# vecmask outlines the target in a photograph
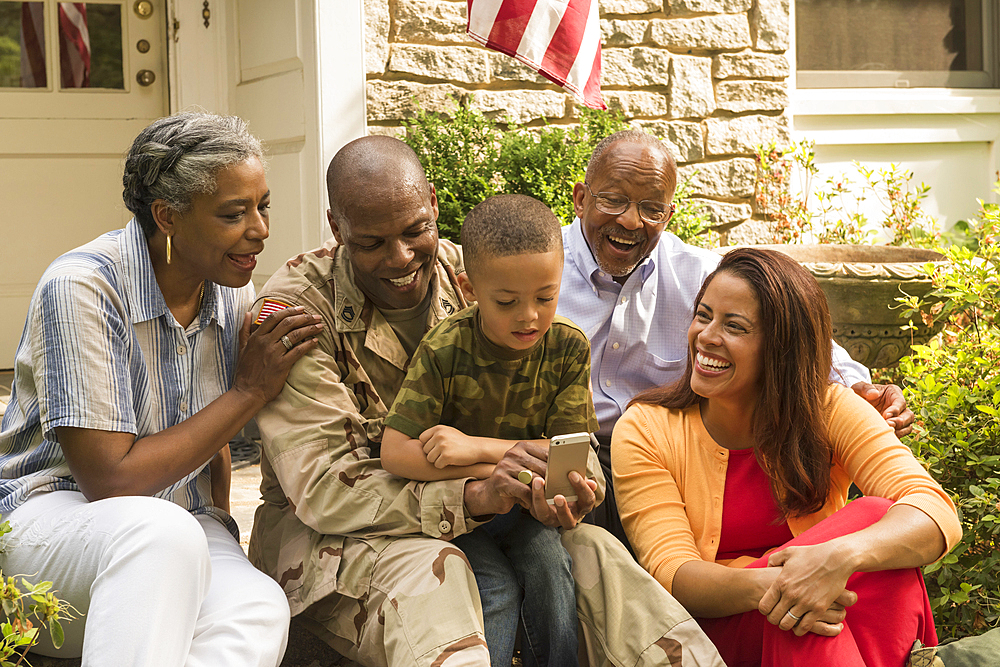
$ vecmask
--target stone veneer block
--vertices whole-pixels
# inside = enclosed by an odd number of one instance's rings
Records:
[[[648,26],[648,21],[622,20],[609,20],[601,19],[602,46],[632,46],[643,43]]]
[[[719,54],[713,58],[713,69],[714,77],[718,79],[735,78],[755,78],[759,79],[768,78],[782,79],[788,77],[791,72],[787,58],[783,55],[775,55],[746,51],[741,53],[727,54]]]
[[[388,70],[392,72],[471,84],[481,84],[490,82],[492,69],[489,52],[482,47],[410,45],[396,43],[391,46]]]
[[[388,126],[368,125],[366,129],[366,134],[369,136],[388,136],[404,140],[406,135],[406,128],[402,126]]]
[[[668,111],[667,96],[658,93],[639,91],[604,91],[603,97],[610,110],[620,110],[627,118],[642,117],[653,117],[666,115]]]
[[[673,121],[640,121],[631,121],[632,126],[636,127],[659,137],[666,143],[671,154],[678,163],[693,162],[704,158],[704,140],[702,124],[695,122]]]
[[[751,42],[749,25],[747,15],[743,14],[728,14],[690,18],[656,19],[650,21],[650,35],[653,43],[667,48],[700,50],[729,49],[742,49],[750,46]]]
[[[788,106],[789,99],[785,82],[748,80],[746,81],[721,81],[716,85],[715,92],[718,108],[736,113],[750,111],[782,110]]]
[[[490,53],[492,78],[496,80],[529,82],[546,84],[550,82],[526,65],[514,58],[503,53],[492,51]]]
[[[790,13],[789,0],[756,0],[755,4],[750,13],[750,24],[753,37],[754,48],[761,51],[785,52],[789,47],[789,33]]]
[[[720,230],[728,229],[740,224],[751,218],[752,214],[752,208],[749,204],[741,203],[732,203],[692,197],[692,202],[702,207],[709,213],[711,226]]]
[[[467,4],[463,2],[424,0],[401,0],[397,6],[395,17],[396,31],[395,40],[407,42],[475,43],[466,33],[467,17]],[[388,5],[387,0],[381,0],[383,5]]]
[[[707,130],[706,143],[708,155],[744,154],[748,155],[753,154],[757,145],[765,145],[773,141],[780,145],[786,145],[791,142],[789,120],[785,114],[780,116],[752,115],[729,118],[710,118],[705,121]]]
[[[733,228],[727,232],[726,236],[728,245],[756,245],[773,243],[775,231],[773,223],[757,219],[752,219]]]
[[[703,118],[708,116],[716,109],[716,104],[712,81],[712,62],[710,58],[675,55],[671,58],[670,69],[669,102],[669,117],[674,118]]]
[[[610,14],[643,14],[662,11],[664,7],[664,0],[600,0],[599,9],[601,15]]]
[[[666,86],[669,78],[670,53],[664,50],[645,47],[637,47],[629,49],[620,49],[612,48],[602,49],[602,72],[601,76],[602,86],[624,86],[633,87],[656,86]]]
[[[523,123],[542,118],[561,118],[567,114],[567,99],[565,93],[545,90],[532,90],[490,91],[480,90],[470,92],[470,107],[491,115],[499,112],[500,117],[505,115],[515,122]]]
[[[367,74],[382,74],[385,70],[389,52],[388,37],[390,26],[389,8],[386,0],[365,0],[364,8],[365,28],[365,65]]]
[[[388,81],[372,80],[367,83],[367,116],[369,121],[393,121],[414,116],[418,107],[434,112],[452,112],[466,91],[454,85],[445,83],[429,85],[403,81]]]
[[[755,191],[756,164],[753,158],[735,158],[726,160],[693,164],[679,168],[678,181],[689,180],[692,192],[701,195],[723,198],[741,198],[751,196]]]
[[[669,12],[671,16],[683,16],[693,14],[713,13],[722,14],[733,14],[749,10],[752,5],[752,0],[667,0],[666,4],[669,5]]]

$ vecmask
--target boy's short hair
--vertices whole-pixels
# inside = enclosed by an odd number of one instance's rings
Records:
[[[465,267],[474,267],[484,258],[549,252],[563,249],[561,226],[553,212],[542,202],[532,197],[518,194],[504,194],[491,197],[474,207],[465,218],[460,233]]]

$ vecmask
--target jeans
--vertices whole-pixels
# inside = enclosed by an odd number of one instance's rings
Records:
[[[498,516],[488,523],[453,540],[466,554],[474,572],[482,601],[485,633],[493,667],[509,667],[513,655],[518,619],[522,620],[525,632],[522,658],[526,666],[557,667],[577,665],[577,613],[571,558],[561,543],[559,530],[545,526],[516,506],[511,512]]]

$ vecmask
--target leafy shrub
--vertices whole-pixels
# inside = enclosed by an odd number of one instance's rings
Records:
[[[979,221],[965,226],[967,245],[943,249],[951,264],[946,270],[927,268],[936,288],[924,299],[904,298],[905,315],[929,323],[934,319],[946,321],[942,334],[927,345],[913,345],[911,355],[902,359],[892,378],[903,386],[907,402],[917,417],[909,446],[955,501],[964,532],[961,542],[941,561],[925,568],[925,577],[940,636],[965,636],[1000,625],[1000,594],[996,588],[1000,575],[1000,339],[1000,206],[983,203]]]
[[[440,211],[438,223],[440,235],[458,243],[461,223],[468,211],[489,196],[502,193],[531,195],[548,205],[564,225],[575,219],[572,196],[574,183],[584,181],[587,162],[595,146],[604,138],[630,126],[620,114],[588,109],[582,109],[579,124],[571,127],[546,126],[531,128],[512,123],[497,123],[475,110],[456,104],[451,114],[436,114],[420,109],[414,118],[403,122],[407,132],[404,140],[415,150],[437,192]],[[689,188],[686,182],[679,185],[675,198],[678,209],[670,230],[688,242],[696,236],[698,245],[710,245],[714,237],[705,233],[709,225],[709,214],[688,198]]]
[[[937,242],[936,221],[922,210],[922,201],[929,196],[930,185],[911,185],[913,173],[896,164],[875,169],[853,161],[855,174],[832,175],[817,188],[813,182],[819,170],[815,163],[815,142],[803,140],[781,149],[773,142],[755,147],[756,175],[755,202],[764,219],[772,223],[773,243],[822,243],[873,244],[885,235],[889,244],[931,248]],[[879,220],[869,220],[864,203],[869,200],[878,202]],[[798,178],[797,188],[793,188],[793,181]]]
[[[39,630],[31,619],[35,619],[41,627],[48,629],[53,645],[57,648],[63,644],[64,634],[61,621],[72,619],[72,607],[67,603],[58,599],[53,591],[51,581],[33,584],[22,578],[19,587],[15,577],[4,577],[0,571],[0,601],[6,619],[0,626],[0,667],[16,667],[22,664],[28,665],[25,657],[32,646],[37,643]],[[4,521],[0,526],[0,539],[12,531],[8,521]]]

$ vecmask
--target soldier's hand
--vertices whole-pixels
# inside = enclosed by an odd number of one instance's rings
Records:
[[[465,502],[467,510],[472,516],[503,513],[510,510],[516,502],[529,509],[533,506],[532,489],[518,479],[519,473],[525,470],[530,471],[535,476],[544,477],[546,467],[547,451],[543,445],[521,441],[510,447],[495,467],[491,476],[484,480],[467,482],[465,489]]]
[[[544,491],[544,479],[537,477],[532,481],[532,503],[529,509],[532,515],[543,524],[552,527],[561,527],[568,530],[573,528],[596,504],[596,481],[585,478],[575,471],[570,471],[568,478],[577,495],[577,501],[569,501],[562,495],[555,495],[553,504],[548,504]]]

